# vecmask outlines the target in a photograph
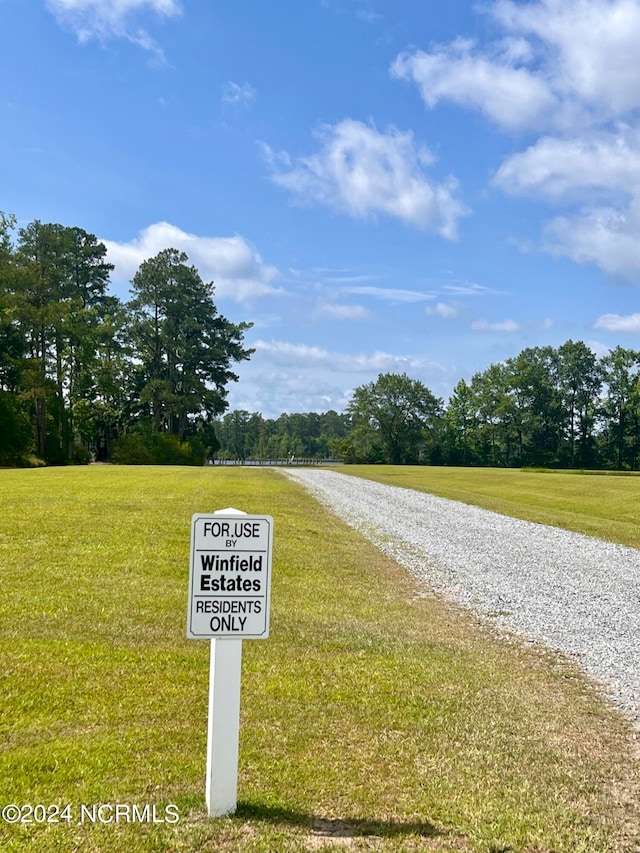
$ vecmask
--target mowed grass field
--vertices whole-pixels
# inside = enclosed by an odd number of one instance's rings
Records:
[[[374,465],[350,465],[339,468],[341,472],[395,486],[413,489],[478,506],[507,515],[566,529],[640,549],[640,474],[570,471],[545,471],[512,469]]]
[[[103,853],[272,852],[349,850],[616,853],[636,850],[639,840],[637,743],[630,727],[568,663],[542,651],[494,639],[487,628],[429,595],[406,573],[275,470],[93,467],[0,472],[0,804],[68,806],[69,822],[0,824],[0,850],[10,853]],[[238,811],[234,817],[209,820],[204,801],[209,643],[185,639],[190,515],[230,507],[274,516],[275,533],[270,640],[244,641]],[[79,822],[82,805],[155,805],[157,822]],[[177,813],[177,823],[158,822]]]

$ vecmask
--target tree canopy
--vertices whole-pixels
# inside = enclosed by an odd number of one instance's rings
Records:
[[[164,445],[166,457],[203,459],[215,443],[211,421],[227,409],[227,384],[237,379],[231,365],[250,357],[253,351],[244,347],[243,336],[250,323],[232,323],[216,311],[213,283],[205,283],[185,255],[170,247],[143,262],[133,278],[130,302],[123,302],[108,292],[112,266],[106,259],[106,246],[81,228],[35,221],[15,232],[16,218],[0,214],[0,426],[1,432],[0,464],[19,464],[31,456],[51,465],[111,456],[120,442],[123,461],[133,444],[152,451],[141,456],[151,462]]]
[[[442,412],[442,401],[436,398],[422,382],[409,378],[407,374],[390,374],[380,374],[376,381],[356,388],[348,408],[353,424],[351,453],[355,456],[362,454],[374,461],[383,461],[394,464],[426,462],[430,460],[429,453],[432,443],[431,439]]]

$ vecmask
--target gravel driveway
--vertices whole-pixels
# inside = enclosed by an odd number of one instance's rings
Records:
[[[603,684],[608,695],[638,723],[640,719],[640,551],[560,529],[516,519],[468,505],[403,488],[389,486],[327,470],[311,469],[286,469],[286,475],[305,486],[310,493],[436,591],[498,624],[572,656],[589,676]]]

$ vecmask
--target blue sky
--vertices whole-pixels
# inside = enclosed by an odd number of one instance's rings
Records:
[[[257,350],[230,391],[230,405],[274,417],[282,412],[343,410],[353,389],[385,372],[407,372],[446,400],[456,382],[528,347],[584,339],[599,355],[618,344],[640,349],[640,0],[432,1],[418,0],[102,0],[0,0],[0,210],[16,214],[21,225],[34,219],[84,227],[105,242],[114,265],[112,291],[126,300],[129,281],[141,261],[170,246],[184,250],[206,280],[215,280],[218,309],[232,321],[253,321],[245,341]]]

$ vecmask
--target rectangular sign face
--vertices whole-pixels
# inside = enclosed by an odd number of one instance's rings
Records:
[[[206,515],[198,513],[192,517],[187,637],[197,639],[211,638],[228,639],[267,639],[269,631],[269,620],[273,527],[272,516],[215,513]]]

